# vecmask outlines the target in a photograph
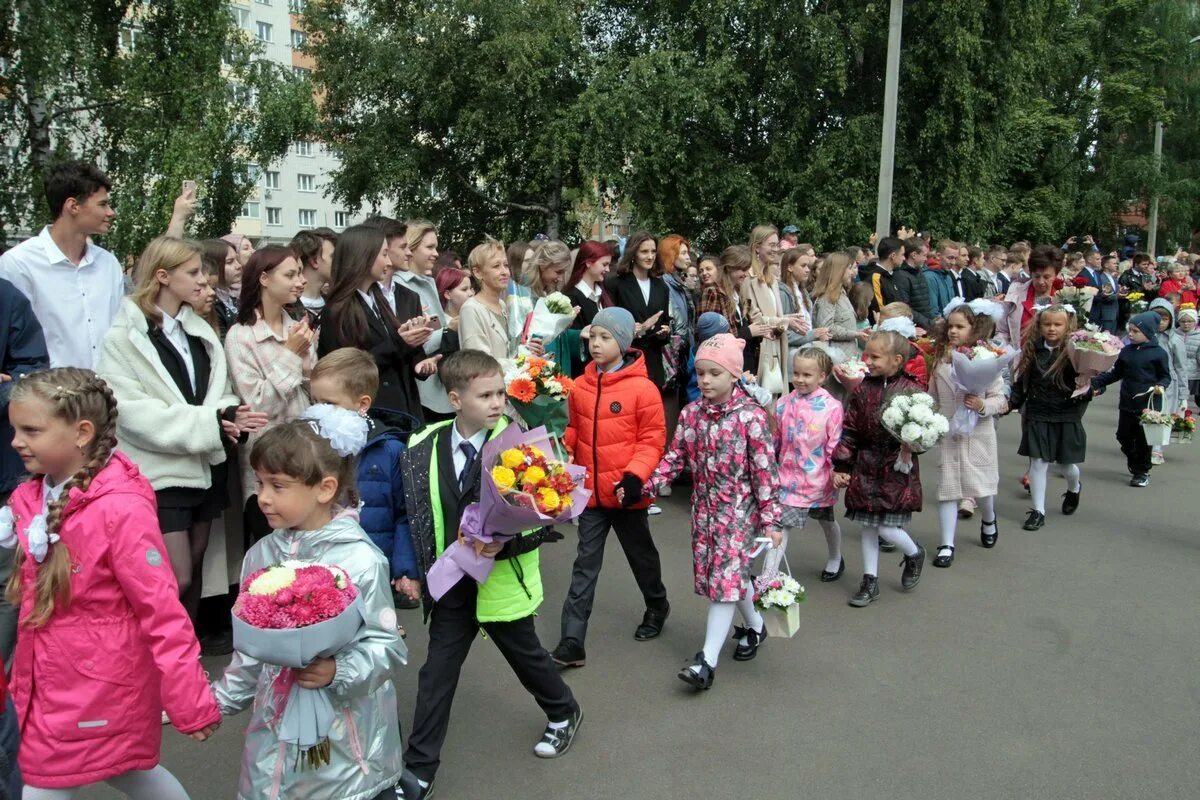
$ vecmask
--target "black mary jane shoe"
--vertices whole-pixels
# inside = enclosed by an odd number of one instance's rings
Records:
[[[935,557],[932,561],[932,566],[940,568],[947,568],[951,566],[954,560],[955,547],[951,546],[939,546],[937,550]]]
[[[831,582],[836,581],[843,575],[845,568],[845,563],[844,558],[842,558],[836,572],[831,572],[824,570],[820,574],[820,582]]]
[[[743,662],[752,660],[756,657],[758,649],[768,636],[764,623],[761,631],[735,626],[733,638],[739,642],[732,657],[736,661]],[[746,638],[746,644],[742,644],[740,640]]]
[[[707,690],[711,688],[715,675],[715,668],[708,665],[704,658],[703,652],[698,652],[693,662],[679,671],[678,678],[697,690]]]
[[[981,543],[984,548],[992,548],[996,545],[998,537],[998,520],[994,520],[989,522],[981,522],[981,528],[980,533]],[[990,534],[986,533],[986,528],[990,526],[994,532]]]
[[[1041,512],[1031,509],[1023,525],[1023,530],[1030,531],[1035,531],[1041,529],[1045,523],[1045,515]]]
[[[1074,492],[1068,491],[1063,494],[1062,512],[1065,515],[1073,515],[1079,507],[1082,488],[1081,486],[1079,491]]]

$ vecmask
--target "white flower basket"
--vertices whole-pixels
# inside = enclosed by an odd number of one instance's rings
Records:
[[[792,638],[799,629],[799,604],[795,603],[785,608],[778,608],[774,607],[760,610],[766,630],[771,637],[786,638]]]
[[[1142,427],[1144,432],[1147,443],[1151,447],[1168,445],[1171,441],[1172,426],[1167,424],[1156,424],[1142,423]]]

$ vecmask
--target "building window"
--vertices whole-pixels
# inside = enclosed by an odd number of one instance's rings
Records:
[[[269,6],[273,4],[272,3],[271,0],[256,0],[257,3],[263,5]]]
[[[260,218],[260,204],[256,202],[248,202],[243,205],[240,216],[246,218],[256,219]]]
[[[123,29],[120,33],[120,46],[123,51],[130,52],[136,49],[136,47],[142,35],[141,29]]]
[[[251,29],[251,15],[249,9],[233,6],[230,11],[237,27],[247,31]]]
[[[273,42],[273,26],[269,23],[260,21],[256,23],[257,38],[262,42],[267,43]]]
[[[256,164],[250,163],[246,165],[246,174],[247,182],[253,184],[257,185],[261,177],[262,173],[258,165]]]
[[[306,0],[289,0],[289,11],[293,14],[300,14],[304,12],[306,8]]]
[[[336,211],[334,214],[334,227],[340,229],[348,227],[349,223],[349,213],[345,211]]]
[[[297,78],[303,80],[307,80],[311,79],[311,69],[298,66],[292,66],[293,75]]]
[[[299,156],[313,157],[313,143],[310,141],[297,141],[294,146],[294,153]]]
[[[278,207],[266,207],[267,217],[267,225],[282,225],[281,221],[282,209]]]
[[[297,187],[299,191],[306,192],[315,192],[315,176],[311,174],[297,174]]]
[[[270,189],[280,189],[280,173],[277,171],[266,171],[264,175],[264,187]]]
[[[291,44],[294,49],[302,49],[305,45],[307,40],[307,36],[305,32],[300,30],[291,29],[290,33],[291,37]]]
[[[315,209],[300,209],[298,212],[298,224],[302,227],[308,228],[316,226],[316,215],[317,213]]]

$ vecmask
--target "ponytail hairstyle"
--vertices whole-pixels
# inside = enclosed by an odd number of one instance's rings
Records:
[[[338,484],[338,492],[334,499],[335,504],[354,509],[358,506],[360,498],[356,483],[357,457],[342,458],[329,441],[314,430],[312,424],[306,420],[296,420],[278,425],[261,435],[253,446],[250,456],[250,464],[255,471],[285,475],[301,482],[308,487],[316,487],[325,477],[334,477]]]
[[[59,534],[64,521],[64,513],[73,488],[85,493],[96,476],[108,462],[116,445],[117,402],[107,383],[90,370],[67,367],[31,373],[13,385],[10,403],[35,398],[45,403],[55,417],[70,424],[85,420],[93,424],[96,434],[82,449],[88,460],[67,482],[58,498],[49,504],[46,516],[46,534]],[[70,604],[71,557],[65,544],[51,539],[45,560],[35,566],[36,577],[33,608],[21,623],[30,627],[40,627],[48,622],[57,607]],[[27,555],[19,546],[16,551],[13,571],[6,589],[6,597],[13,606],[20,608],[22,597],[22,565]]]
[[[1074,330],[1074,316],[1062,305],[1056,303],[1040,311],[1034,318],[1021,349],[1021,353],[1016,372],[1017,379],[1021,380],[1028,387],[1038,351],[1045,347],[1040,327],[1043,314],[1063,314],[1067,319],[1067,337]],[[1069,360],[1065,337],[1063,343],[1056,347],[1045,377],[1061,390],[1067,388],[1062,376],[1065,366]]]

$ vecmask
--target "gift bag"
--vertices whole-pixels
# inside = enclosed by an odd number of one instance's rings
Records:
[[[761,378],[760,384],[763,388],[774,396],[780,396],[788,391],[784,379],[778,355],[772,354],[769,358],[765,369]]]
[[[798,592],[794,601],[785,607],[756,605],[764,621],[764,626],[770,637],[785,638],[792,638],[799,629],[799,603],[803,596],[803,588],[797,585]],[[780,558],[776,560],[771,558],[776,551],[768,551],[767,561],[764,562],[764,572],[755,583],[757,592],[766,588],[763,584],[784,574],[789,580],[794,581],[785,554],[779,553]],[[783,569],[781,573],[776,566],[781,564]]]
[[[1169,421],[1161,423],[1146,421],[1145,414],[1141,423],[1147,444],[1151,447],[1162,447],[1170,444],[1173,425]],[[1157,395],[1151,392],[1147,404],[1147,412],[1153,412],[1153,400]],[[1162,401],[1160,396],[1160,404],[1159,415],[1162,416]]]

